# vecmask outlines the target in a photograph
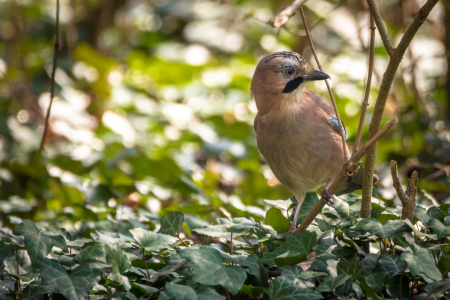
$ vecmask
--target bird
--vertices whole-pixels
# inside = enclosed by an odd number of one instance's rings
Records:
[[[330,182],[337,178],[345,163],[344,154],[344,146],[349,154],[347,143],[343,143],[339,131],[339,124],[332,104],[325,98],[304,87],[310,81],[325,80],[331,77],[327,74],[315,69],[298,53],[287,51],[271,53],[260,60],[252,78],[250,89],[251,95],[255,101],[258,111],[254,121],[257,145],[260,152],[278,180],[293,193],[297,201],[295,212],[288,234],[296,229],[299,210],[308,192],[316,191],[319,187],[327,183],[321,193],[322,199],[330,204],[334,204],[332,196],[328,194],[327,188]],[[354,179],[350,178],[341,186],[336,194],[348,193],[356,189],[362,189],[362,175],[359,170]],[[341,121],[344,132],[345,128]]]

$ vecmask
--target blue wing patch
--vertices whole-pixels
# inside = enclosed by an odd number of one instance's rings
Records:
[[[339,131],[339,127],[337,119],[338,118],[334,115],[330,115],[331,123],[332,121],[333,126],[338,133]],[[342,128],[343,126],[344,137],[346,137],[346,130],[344,125],[341,119]]]

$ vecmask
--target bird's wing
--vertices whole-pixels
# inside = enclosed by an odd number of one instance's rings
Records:
[[[336,115],[335,116],[333,105],[325,98],[305,88],[304,91],[306,97],[308,97],[314,101],[316,105],[324,111],[329,116],[328,121],[328,122],[334,130],[338,133],[339,133],[339,127]],[[344,125],[341,119],[341,123],[343,127],[344,135],[345,137],[346,135],[346,130]]]

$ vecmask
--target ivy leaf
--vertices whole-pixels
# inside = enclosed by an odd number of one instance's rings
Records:
[[[409,276],[401,276],[401,274],[399,274],[394,276],[389,279],[386,285],[386,287],[390,294],[393,300],[394,299],[400,299],[399,290],[399,286],[401,290],[402,299],[408,296],[410,291],[409,287],[410,281],[408,277]],[[402,278],[402,280],[400,283],[400,278]]]
[[[429,250],[421,247],[415,244],[414,243],[414,248],[410,251],[402,253],[400,257],[402,260],[406,261],[411,272],[413,276],[417,276],[421,273],[432,279],[436,281],[442,280],[442,275],[439,271],[435,264],[435,262]]]
[[[399,256],[389,254],[385,252],[382,252],[379,259],[377,271],[395,275],[400,273],[403,269],[406,261],[402,260]]]
[[[280,266],[286,264],[292,264],[300,262],[306,260],[307,255],[310,253],[316,242],[317,238],[317,234],[314,232],[307,232],[303,233],[293,233],[289,235],[286,239],[284,244],[280,247],[275,249],[275,251],[269,253],[259,260],[263,263],[269,264],[273,261]]]
[[[106,254],[104,250],[103,249],[102,245],[95,245],[86,248],[82,250],[74,257],[76,261],[80,264],[84,265],[87,264],[91,265],[91,267],[96,268],[102,268],[105,263],[106,265]]]
[[[364,230],[384,239],[390,238],[392,236],[397,232],[405,229],[406,227],[403,221],[399,220],[391,220],[386,222],[382,225],[380,222],[375,219],[363,218],[364,219],[359,219],[355,225],[350,228],[356,230]]]
[[[44,283],[52,288],[57,292],[72,300],[84,300],[92,289],[96,283],[98,283],[100,279],[100,273],[95,269],[87,265],[81,265],[76,268],[68,275],[64,269],[57,261],[45,258],[43,258],[38,263],[42,278]]]
[[[323,299],[323,296],[319,293],[311,289],[302,288],[297,286],[291,281],[285,277],[279,276],[273,280],[268,291],[269,298],[272,300],[287,300],[310,299]]]
[[[196,291],[197,293],[197,299],[200,300],[224,300],[227,298],[226,297],[219,294],[212,288],[201,285]]]
[[[427,210],[427,214],[429,215],[431,219],[437,219],[441,221],[444,219],[445,215],[438,207],[434,206],[432,207],[431,207]]]
[[[258,225],[252,217],[240,217],[238,218],[234,218],[231,222],[229,219],[221,218],[219,220],[220,224],[224,225],[227,227],[227,231],[229,232],[233,232],[233,237],[236,236],[234,233],[240,233],[245,230],[248,229],[256,229],[259,227]]]
[[[36,263],[41,259],[47,256],[51,251],[54,244],[54,240],[47,236],[40,234],[38,229],[35,224],[35,223],[30,220],[23,220],[21,224],[16,227],[13,231],[13,235],[21,235],[25,237],[25,245],[32,264],[34,266],[36,266]]]
[[[44,294],[48,294],[52,292],[53,288],[49,286],[46,286],[30,284],[23,290],[22,297],[23,299],[32,300],[42,300]]]
[[[341,274],[346,274],[348,275],[354,280],[359,277],[362,273],[363,269],[359,262],[359,259],[360,258],[356,257],[352,259],[347,261],[341,260],[337,265],[337,271],[338,275]]]
[[[376,294],[377,293],[384,287],[384,284],[385,274],[381,273],[372,273],[370,274],[365,276],[366,282],[368,286],[373,288]]]
[[[197,300],[197,295],[194,289],[193,290],[190,286],[184,285],[180,285],[169,282],[165,286],[165,292],[169,297],[174,299],[177,300]]]
[[[246,267],[248,267],[247,272],[252,275],[255,276],[256,280],[255,281],[255,285],[259,286],[268,287],[267,282],[268,277],[268,273],[265,267],[258,261],[259,259],[257,254],[252,254],[246,257],[248,258],[241,264],[241,266]]]
[[[0,265],[1,263],[8,255],[10,251],[14,249],[14,248],[8,245],[0,245]]]
[[[288,210],[289,208],[293,203],[291,199],[287,199],[289,200],[264,200],[264,202],[270,205],[277,207],[281,209]]]
[[[341,274],[337,276],[333,276],[329,275],[325,279],[316,289],[317,292],[329,292],[333,291],[338,287],[342,285],[348,280],[352,277],[346,274]]]
[[[379,255],[374,254],[370,254],[364,258],[360,263],[363,269],[363,273],[365,274],[370,273],[378,266],[378,263]]]
[[[67,245],[67,246],[72,247],[81,247],[88,243],[92,242],[92,239],[82,238],[80,238],[73,241],[66,241]]]
[[[287,218],[283,215],[279,209],[273,207],[268,210],[265,217],[265,223],[268,225],[272,226],[277,232],[278,233],[283,233],[288,231],[290,227],[290,223]]]
[[[450,280],[441,280],[443,281],[434,282],[426,285],[424,291],[425,289],[425,293],[420,294],[417,298],[418,300],[422,300],[426,298],[430,300],[441,300],[445,293],[446,292],[450,290]]]
[[[161,222],[161,227],[158,233],[165,234],[172,236],[179,233],[184,221],[184,213],[179,211],[172,211],[167,214],[167,215]]]
[[[193,247],[186,248],[179,251],[179,255],[185,259],[193,262],[194,264],[192,272],[194,281],[206,285],[214,286],[217,285],[221,285],[233,294],[237,294],[244,283],[247,277],[246,273],[243,268],[237,266],[223,265],[223,259],[218,250],[212,248],[207,246],[200,246],[199,248]]]
[[[200,234],[201,234],[217,238],[224,238],[228,240],[231,240],[231,235],[235,238],[244,235],[248,234],[248,231],[241,232],[239,233],[229,232],[227,226],[223,225],[211,225],[213,226],[208,226],[201,228],[192,230],[194,231]]]
[[[426,209],[422,207],[418,206],[416,206],[413,215],[413,217],[416,218],[424,224],[427,224],[430,220],[431,219],[429,215],[427,213]]]
[[[112,248],[106,245],[105,244],[106,259],[107,263],[111,266],[111,278],[115,281],[123,285],[127,292],[131,287],[128,278],[122,275],[128,271],[131,267],[131,263],[127,255],[122,250],[119,245],[115,244]]]
[[[335,209],[341,217],[348,220],[349,219],[355,217],[358,213],[358,216],[361,209],[361,198],[356,198],[355,200],[351,201],[346,201],[342,199],[342,197],[335,196]]]
[[[437,235],[435,234],[426,234],[422,232],[421,232],[413,225],[409,219],[403,219],[405,220],[400,220],[402,221],[411,228],[412,231],[414,231],[415,235],[419,237],[426,237],[433,240],[437,240]]]
[[[152,232],[141,228],[135,228],[130,231],[134,239],[138,242],[139,246],[145,249],[146,251],[150,252],[154,251],[155,252],[159,252],[163,250],[172,248],[172,244],[179,240],[174,237],[164,234]]]
[[[434,233],[437,234],[437,239],[439,240],[445,237],[450,234],[450,227],[447,227],[442,224],[442,222],[437,219],[431,219],[428,223],[428,225],[432,227]]]

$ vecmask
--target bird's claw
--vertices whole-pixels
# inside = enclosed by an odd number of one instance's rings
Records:
[[[334,208],[335,203],[333,195],[329,194],[328,189],[331,184],[331,182],[329,179],[326,184],[320,193],[321,197],[325,204],[328,204],[329,206]]]
[[[294,232],[296,228],[296,225],[293,223],[291,223],[291,225],[288,231],[287,230],[287,235],[288,235]]]

